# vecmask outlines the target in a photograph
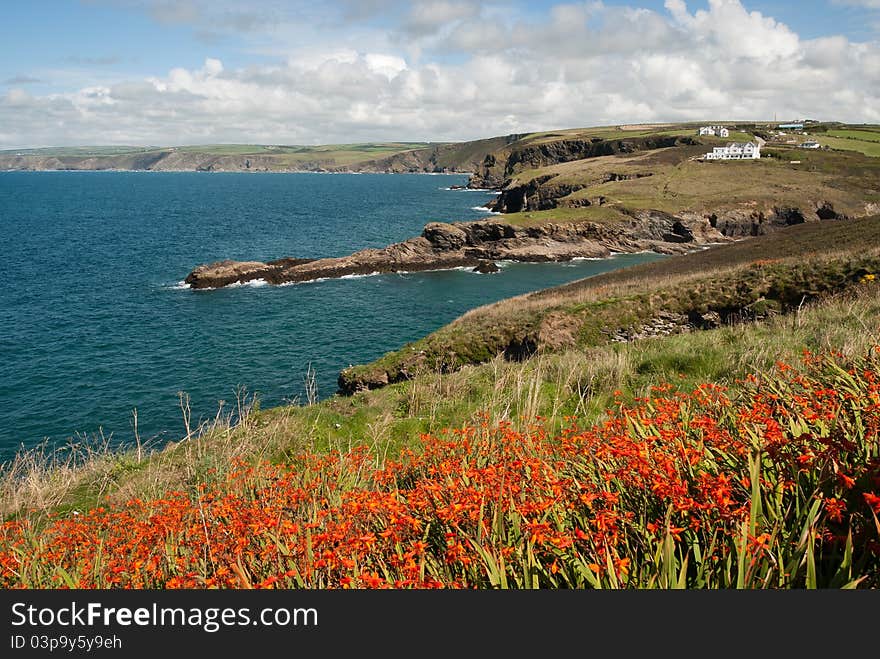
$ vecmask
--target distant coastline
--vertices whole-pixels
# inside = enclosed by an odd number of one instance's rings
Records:
[[[82,147],[10,150],[0,152],[0,171],[131,171],[206,172],[351,173],[396,173],[469,174],[475,171],[484,152],[497,146],[494,139],[485,148],[472,152],[456,144],[406,143],[375,143],[319,146],[215,145],[179,147]]]

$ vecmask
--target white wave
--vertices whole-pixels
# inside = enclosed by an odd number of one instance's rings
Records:
[[[377,271],[373,271],[375,272],[360,274],[356,274],[342,275],[336,279],[356,279],[370,277],[378,275],[383,273]]]
[[[244,282],[234,282],[226,286],[227,288],[250,287],[256,288],[261,287],[268,285],[268,282],[264,279],[259,278],[251,280]]]
[[[185,282],[186,281],[181,280],[172,285],[165,286],[164,288],[168,290],[190,290],[191,286]]]
[[[383,274],[393,274],[375,271],[374,272],[361,274],[351,274],[334,277],[321,277],[300,281],[283,282],[277,286],[283,287],[308,284],[345,279],[347,280],[365,278]]]
[[[458,267],[434,268],[434,269],[410,271],[398,271],[395,273],[388,273],[390,274],[407,275],[439,272],[458,271],[471,271],[474,266],[456,266]]]
[[[481,189],[461,187],[441,187],[440,190],[448,191],[463,192],[476,192],[496,194],[500,194],[500,191],[489,189]]]
[[[492,211],[488,207],[484,206],[476,206],[471,208],[471,210],[479,211],[484,213],[488,215],[500,215],[503,213]]]

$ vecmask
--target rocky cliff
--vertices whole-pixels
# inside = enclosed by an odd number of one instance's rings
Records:
[[[473,188],[501,189],[516,172],[583,159],[679,146],[688,146],[699,144],[693,137],[658,135],[620,139],[604,139],[600,137],[585,139],[560,139],[534,143],[526,142],[519,144],[515,142],[508,147],[486,155],[475,171],[469,185]]]
[[[610,223],[582,222],[525,227],[489,220],[467,223],[429,223],[420,236],[380,249],[365,249],[346,257],[315,259],[286,258],[268,262],[239,262],[226,260],[197,267],[184,280],[194,289],[216,288],[260,279],[272,284],[312,281],[317,279],[380,273],[406,272],[469,267],[491,270],[486,263],[501,260],[532,262],[608,257],[614,252],[634,252],[650,250],[662,253],[680,253],[726,239],[705,218],[696,217],[683,220],[660,212],[652,211],[632,215],[626,222]]]

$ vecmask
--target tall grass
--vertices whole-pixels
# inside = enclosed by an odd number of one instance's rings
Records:
[[[730,389],[709,382],[687,391],[668,384],[654,386],[649,396],[628,403],[618,397],[602,423],[585,426],[570,417],[562,430],[551,434],[540,421],[530,420],[523,431],[487,418],[429,435],[395,459],[377,455],[368,442],[322,453],[301,450],[282,465],[234,463],[225,477],[191,492],[170,491],[158,498],[97,507],[80,515],[53,516],[44,526],[15,520],[0,526],[0,583],[5,587],[175,587],[660,588],[851,588],[880,586],[880,345],[860,357],[806,353],[799,364],[777,363],[773,369],[751,375]],[[535,399],[533,379],[524,392],[526,404]]]

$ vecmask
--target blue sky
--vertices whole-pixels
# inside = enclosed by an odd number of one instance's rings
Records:
[[[880,0],[844,0],[801,2],[730,0],[606,0],[602,2],[521,2],[502,0],[340,0],[322,3],[293,0],[44,0],[2,3],[4,37],[0,42],[0,148],[81,143],[196,143],[202,141],[261,141],[296,143],[384,139],[462,139],[514,131],[596,123],[707,118],[760,118],[772,114],[835,116],[845,120],[876,121],[880,51]]]

